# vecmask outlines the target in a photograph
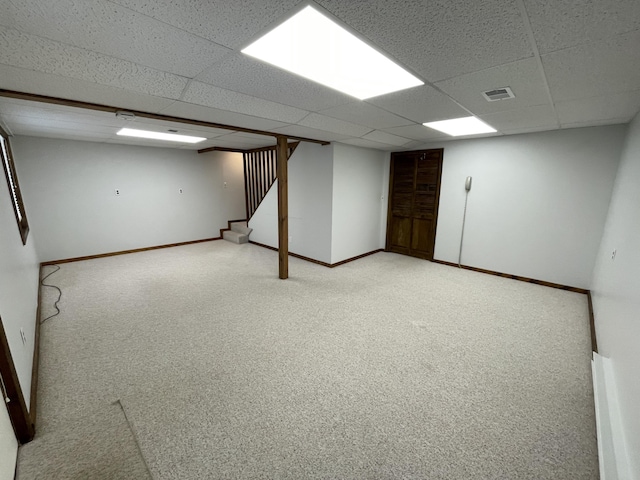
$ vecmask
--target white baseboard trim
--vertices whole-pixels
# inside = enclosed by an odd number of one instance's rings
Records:
[[[614,373],[611,360],[593,352],[592,366],[594,397],[596,416],[598,447],[600,475],[601,480],[632,480],[630,470],[622,422],[620,414]]]

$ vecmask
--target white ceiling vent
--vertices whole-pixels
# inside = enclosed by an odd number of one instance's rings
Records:
[[[515,96],[509,87],[503,87],[495,89],[488,91],[482,92],[482,94],[486,100],[490,102],[507,99],[515,98]]]

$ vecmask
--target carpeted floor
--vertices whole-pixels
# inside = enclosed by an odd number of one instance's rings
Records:
[[[119,401],[153,479],[281,478],[356,479],[426,478],[431,479],[596,479],[598,474],[586,296],[454,268],[385,252],[330,269],[290,257],[290,280],[277,279],[277,253],[250,244],[238,245],[219,241],[62,265],[48,281],[62,287],[61,314],[42,324],[37,437],[54,436],[78,420]],[[85,478],[70,476],[39,476],[29,465],[31,452],[24,446],[19,457],[19,478]],[[56,291],[43,291],[43,318],[50,314]],[[84,446],[78,441],[65,459],[57,455],[56,462],[73,463]],[[129,476],[89,478],[141,478],[134,466]],[[104,436],[123,435],[122,429],[106,429]]]

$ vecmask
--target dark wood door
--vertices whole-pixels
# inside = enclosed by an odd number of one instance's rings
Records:
[[[443,149],[392,153],[391,160],[390,185],[386,249],[389,251],[431,260],[433,259],[441,175]]]

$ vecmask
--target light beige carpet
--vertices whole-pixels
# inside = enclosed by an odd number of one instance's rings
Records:
[[[250,244],[238,245],[219,241],[62,265],[48,281],[63,288],[62,313],[43,324],[38,419],[40,432],[53,434],[97,406],[120,400],[154,479],[276,478],[583,479],[598,478],[598,469],[590,362],[590,344],[586,296],[463,270],[384,252],[332,269],[290,258],[290,280],[277,279],[277,253]],[[53,292],[44,292],[44,306],[53,304]],[[19,462],[29,461],[25,451]]]

